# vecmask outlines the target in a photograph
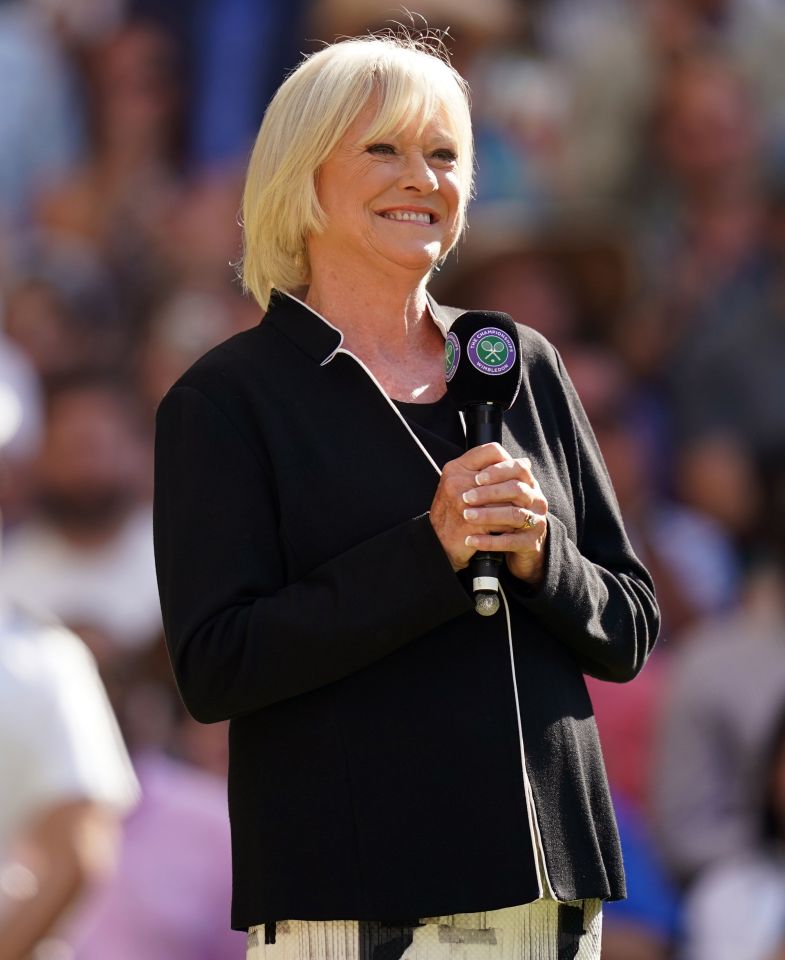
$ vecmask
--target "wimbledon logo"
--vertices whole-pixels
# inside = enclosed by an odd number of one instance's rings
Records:
[[[447,382],[451,381],[457,369],[460,356],[460,344],[457,337],[454,333],[448,333],[445,343],[445,378]]]
[[[512,339],[503,331],[494,327],[487,327],[474,334],[468,344],[468,357],[473,366],[481,372],[490,375],[500,375],[510,371],[516,359],[516,350]]]

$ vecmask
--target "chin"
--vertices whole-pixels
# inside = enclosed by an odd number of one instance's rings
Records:
[[[443,255],[441,245],[431,244],[416,251],[405,251],[389,252],[385,254],[386,259],[391,263],[411,271],[418,271],[424,276],[431,272]]]

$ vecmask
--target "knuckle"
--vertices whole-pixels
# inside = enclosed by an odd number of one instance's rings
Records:
[[[458,471],[452,470],[450,474],[445,476],[443,481],[444,489],[451,495],[455,495],[460,496],[467,487],[466,481],[462,471]]]
[[[505,459],[507,456],[506,452],[500,443],[496,441],[492,441],[492,442],[488,444],[488,447],[494,451],[500,458]]]

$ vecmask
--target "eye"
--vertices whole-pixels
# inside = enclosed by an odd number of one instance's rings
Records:
[[[455,151],[449,148],[444,148],[434,151],[433,157],[444,162],[453,163],[457,161],[457,155]]]
[[[385,143],[376,143],[370,145],[366,148],[367,152],[382,155],[395,155],[395,149],[393,145]]]

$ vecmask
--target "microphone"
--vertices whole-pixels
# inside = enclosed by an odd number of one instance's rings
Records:
[[[522,376],[519,335],[514,320],[506,313],[486,311],[469,311],[458,317],[452,325],[445,341],[445,376],[448,392],[455,405],[465,414],[467,449],[490,442],[501,442],[503,412],[512,406],[517,396]],[[499,609],[499,572],[504,559],[500,553],[476,552],[470,562],[475,609],[480,615],[491,616]]]

